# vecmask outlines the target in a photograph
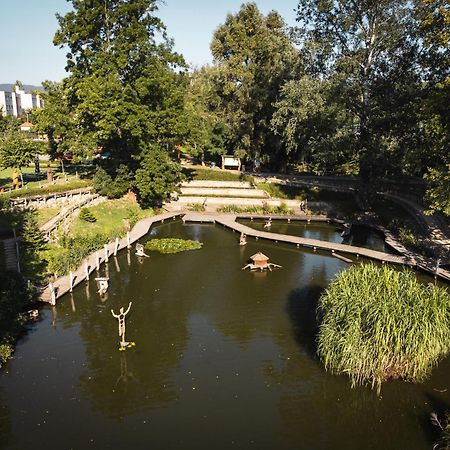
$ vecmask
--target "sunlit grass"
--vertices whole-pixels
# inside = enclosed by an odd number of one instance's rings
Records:
[[[51,219],[51,218],[55,216],[60,212],[61,208],[57,207],[43,207],[36,209],[35,212],[37,219],[38,226],[41,226]]]
[[[398,271],[387,266],[379,267],[372,264],[355,266],[339,274],[322,296],[319,303],[319,311],[322,317],[318,338],[318,353],[327,370],[337,374],[347,374],[350,378],[353,386],[367,383],[380,390],[383,381],[400,378],[408,381],[419,382],[426,379],[435,365],[450,352],[450,298],[447,289],[432,284],[427,286],[420,283],[413,272],[408,270]]]

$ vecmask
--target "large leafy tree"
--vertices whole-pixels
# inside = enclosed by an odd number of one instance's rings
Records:
[[[338,94],[334,80],[324,80],[305,75],[299,79],[287,82],[281,89],[280,98],[275,104],[276,109],[271,122],[273,130],[281,136],[285,150],[290,160],[306,164],[319,173],[330,171],[336,171],[336,166],[345,164],[347,167],[353,156],[353,138],[352,115],[342,107],[341,103],[337,100]]]
[[[281,140],[271,129],[270,123],[274,110],[274,103],[278,97],[281,86],[293,77],[299,65],[298,53],[294,47],[285,29],[284,23],[279,14],[273,11],[266,16],[262,15],[254,3],[243,4],[237,15],[228,14],[224,24],[218,27],[214,34],[211,47],[217,71],[214,82],[219,101],[218,107],[229,131],[226,137],[227,151],[250,158],[259,156],[274,164],[282,165],[286,160],[282,154]]]
[[[186,92],[185,109],[187,120],[187,131],[184,141],[184,150],[193,156],[198,157],[203,161],[207,157],[211,158],[218,154],[222,154],[225,152],[224,143],[225,125],[218,110],[218,105],[220,100],[215,89],[214,80],[217,73],[220,69],[213,66],[205,66],[200,69],[196,70],[191,74],[188,88]]]
[[[166,36],[164,25],[156,15],[157,0],[71,0],[74,10],[63,16],[58,15],[59,27],[54,39],[54,44],[68,48],[66,70],[71,74],[64,82],[64,96],[69,111],[71,130],[75,130],[77,145],[73,146],[75,152],[84,157],[98,152],[108,156],[106,168],[114,178],[118,166],[124,164],[133,172],[139,167],[140,161],[145,155],[146,144],[150,141],[168,145],[177,142],[184,129],[181,122],[186,78],[183,59],[172,51],[172,43]],[[68,133],[68,142],[74,141]]]
[[[405,111],[412,111],[408,106],[412,92],[402,88],[418,81],[415,71],[416,40],[413,31],[414,24],[410,2],[403,0],[356,1],[350,0],[301,0],[298,5],[298,39],[313,74],[323,78],[340,77],[342,106],[354,115],[355,130],[355,143],[358,153],[360,176],[365,181],[370,181],[377,175],[386,155],[381,156],[384,149],[394,149],[402,141],[409,119],[392,113],[401,108]],[[396,128],[392,127],[392,120],[396,121]]]
[[[439,210],[450,216],[450,116],[449,112],[450,96],[450,7],[447,0],[424,0],[415,2],[416,6],[415,11],[420,24],[419,29],[423,42],[423,57],[421,61],[425,72],[425,85],[426,99],[422,105],[420,126],[424,133],[424,152],[433,157],[426,160],[429,171],[426,175],[429,185],[427,196],[432,210]]]

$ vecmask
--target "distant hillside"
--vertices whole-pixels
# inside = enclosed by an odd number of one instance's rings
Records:
[[[28,85],[24,84],[23,86],[26,93],[27,92],[28,93],[35,90],[44,91],[43,87],[41,86]],[[4,91],[8,91],[10,92],[12,91],[14,87],[14,82],[13,84],[7,83],[2,83],[4,84],[0,84],[0,90]]]

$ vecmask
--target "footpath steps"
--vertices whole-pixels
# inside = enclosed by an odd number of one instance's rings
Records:
[[[4,252],[4,258],[5,270],[10,271],[18,271],[18,262],[16,244],[16,238],[10,238],[2,241]]]

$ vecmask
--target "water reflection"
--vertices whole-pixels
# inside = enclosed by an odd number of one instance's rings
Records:
[[[426,386],[389,383],[380,398],[367,388],[350,389],[348,379],[327,374],[315,356],[316,306],[320,294],[337,272],[348,266],[343,261],[321,254],[267,241],[250,239],[243,248],[238,245],[239,235],[218,227],[170,222],[156,228],[149,238],[174,236],[202,240],[203,249],[174,255],[152,254],[141,263],[127,251],[121,253],[113,263],[110,259],[108,299],[103,303],[96,290],[94,277],[58,303],[56,308],[44,311],[42,322],[35,325],[30,339],[21,342],[10,365],[11,373],[1,372],[0,381],[8,406],[9,425],[0,427],[0,448],[114,448],[227,449],[231,447],[264,449],[405,448],[419,449],[431,447],[424,419],[432,409],[430,392],[443,401],[450,402],[449,392],[435,393],[432,387],[447,388],[450,361],[443,361]],[[131,301],[133,305],[127,319],[127,339],[135,341],[137,346],[122,352],[118,351],[117,322],[110,314]],[[265,274],[242,271],[245,260],[260,250],[284,268]]]

